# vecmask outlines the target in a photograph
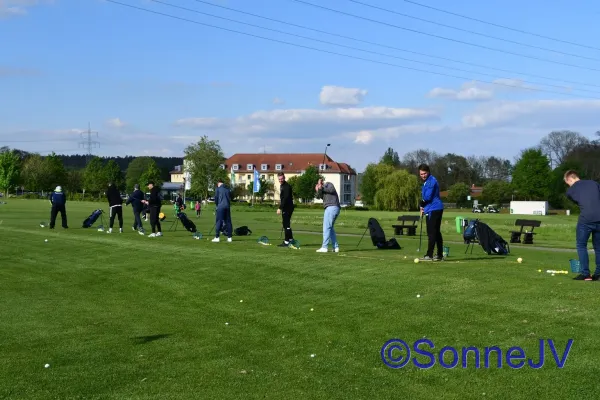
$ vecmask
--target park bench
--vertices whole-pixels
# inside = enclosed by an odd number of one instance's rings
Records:
[[[402,235],[405,228],[407,231],[407,236],[415,236],[417,228],[417,223],[420,219],[420,216],[406,215],[402,215],[404,216],[399,216],[397,220],[402,223],[393,225],[395,235]]]
[[[525,236],[523,242],[525,244],[533,244],[533,236],[535,233],[533,232],[535,227],[541,227],[541,221],[533,220],[517,219],[515,222],[515,226],[520,226],[520,231],[511,231],[511,236],[510,243],[521,243],[521,236],[524,234]],[[531,231],[526,230],[524,233],[523,229],[526,227],[531,227]]]

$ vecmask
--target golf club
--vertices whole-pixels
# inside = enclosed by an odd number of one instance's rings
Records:
[[[326,154],[328,147],[332,144],[327,144],[324,152],[324,156],[322,164],[324,166],[324,170],[326,169],[325,164]]]
[[[420,225],[420,231],[419,238],[420,236],[419,246],[417,250],[417,252],[419,252],[421,251],[422,239],[422,229],[423,223],[422,225],[423,219],[423,214],[421,214]]]

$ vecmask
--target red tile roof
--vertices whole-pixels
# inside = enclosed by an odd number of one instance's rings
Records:
[[[247,172],[246,165],[252,163],[258,172],[276,173],[281,171],[276,169],[276,164],[282,164],[281,172],[299,173],[311,165],[317,168],[323,163],[323,153],[311,153],[301,154],[297,153],[283,154],[263,154],[259,153],[253,154],[247,154],[239,153],[233,155],[225,161],[225,168],[229,171],[233,164],[238,164],[239,168],[237,172]],[[356,172],[349,164],[336,162],[327,155],[324,162],[328,167],[326,171],[320,171],[320,173],[340,173],[352,175],[356,175]],[[261,164],[267,164],[267,171],[261,170]]]

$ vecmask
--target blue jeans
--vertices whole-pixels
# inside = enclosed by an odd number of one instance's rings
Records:
[[[329,243],[331,242],[334,249],[339,246],[334,228],[334,225],[340,213],[340,207],[336,206],[330,206],[325,209],[323,224],[323,239],[322,248],[328,248]]]
[[[219,237],[221,232],[224,227],[225,233],[228,238],[232,238],[232,226],[230,208],[217,208],[216,212],[215,237]]]
[[[578,256],[581,267],[581,273],[585,275],[590,275],[589,262],[589,256],[587,248],[587,243],[591,234],[592,238],[592,242],[595,254],[595,258],[596,266],[595,275],[600,275],[600,222],[594,223],[578,223],[576,230],[576,244]]]

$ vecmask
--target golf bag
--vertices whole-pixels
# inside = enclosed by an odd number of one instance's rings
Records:
[[[177,214],[178,218],[187,231],[194,233],[197,231],[195,224],[190,220],[189,219],[185,213],[181,212]]]
[[[85,219],[82,225],[83,228],[90,228],[104,212],[100,209],[97,209],[89,216]]]
[[[463,235],[464,243],[468,244],[474,241],[477,241],[477,227],[479,223],[479,219],[475,219],[470,221],[464,231]]]
[[[239,227],[234,230],[234,234],[237,236],[246,236],[252,234],[252,231],[247,227],[249,226],[243,226]]]
[[[494,231],[486,224],[482,222],[478,222],[476,226],[476,234],[480,244],[484,250],[488,255],[506,255],[510,253],[510,249],[508,243],[500,236]]]
[[[374,218],[370,218],[368,222],[368,227],[372,241],[373,245],[379,249],[401,249],[401,247],[395,238],[391,238],[390,240],[386,240],[385,234],[378,221]]]

